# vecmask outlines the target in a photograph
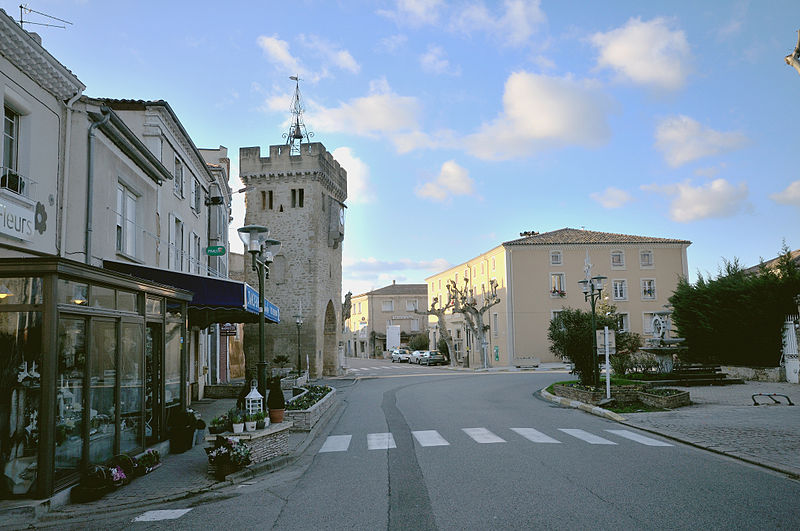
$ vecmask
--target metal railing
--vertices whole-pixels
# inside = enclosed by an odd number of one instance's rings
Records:
[[[36,182],[20,173],[16,169],[7,167],[0,167],[0,188],[11,191],[24,197],[29,198],[33,192]]]

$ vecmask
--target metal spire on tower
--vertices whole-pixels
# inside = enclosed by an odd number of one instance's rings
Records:
[[[310,143],[310,138],[314,136],[314,132],[308,132],[302,118],[304,110],[302,103],[299,87],[299,76],[290,76],[290,80],[294,80],[296,84],[295,91],[290,109],[292,117],[289,127],[288,133],[284,133],[283,136],[286,140],[286,144],[290,146],[290,155],[299,155],[301,152],[301,144],[303,140]]]

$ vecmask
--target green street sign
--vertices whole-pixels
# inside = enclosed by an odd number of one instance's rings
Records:
[[[209,256],[221,256],[225,254],[226,250],[224,246],[210,246],[206,248],[206,254]]]

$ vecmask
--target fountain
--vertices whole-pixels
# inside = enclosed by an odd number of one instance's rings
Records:
[[[653,355],[656,359],[658,363],[660,373],[669,373],[673,371],[674,363],[677,356],[680,352],[684,351],[686,347],[680,346],[685,338],[671,338],[671,310],[661,310],[653,313],[652,322],[652,338],[645,339],[645,346],[639,350]]]

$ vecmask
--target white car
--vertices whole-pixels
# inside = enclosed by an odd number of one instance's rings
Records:
[[[409,359],[409,363],[413,363],[420,364],[420,361],[422,357],[426,351],[423,351],[417,350],[412,352]]]
[[[392,349],[391,360],[393,362],[409,362],[410,356],[408,350],[404,349]]]

